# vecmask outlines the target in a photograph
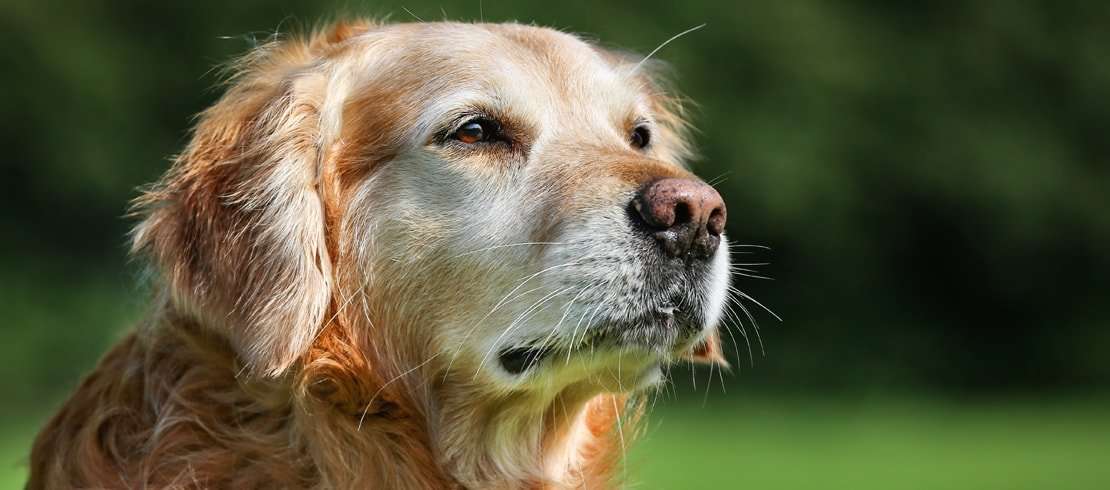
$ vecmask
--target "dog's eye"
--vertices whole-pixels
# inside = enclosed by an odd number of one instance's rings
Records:
[[[490,141],[494,139],[499,131],[499,125],[494,121],[482,118],[476,118],[465,123],[449,136],[451,138],[466,144],[473,144]]]
[[[650,129],[645,126],[638,126],[632,130],[630,137],[630,143],[634,148],[643,149],[650,145],[651,135]]]

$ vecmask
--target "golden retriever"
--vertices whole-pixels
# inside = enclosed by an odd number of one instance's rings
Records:
[[[514,24],[418,23],[389,25],[356,20],[257,47],[236,65],[223,98],[199,116],[191,141],[164,177],[136,200],[133,252],[147,260],[159,279],[149,316],[110,351],[39,434],[31,458],[30,488],[596,488],[614,485],[614,471],[641,408],[630,395],[661,382],[663,367],[681,361],[723,362],[716,328],[729,285],[724,203],[718,193],[683,167],[690,153],[676,99],[666,94],[649,61],[604,49],[557,30]]]

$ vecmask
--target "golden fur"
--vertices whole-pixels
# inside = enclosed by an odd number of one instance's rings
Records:
[[[496,42],[512,56],[539,56],[547,69],[575,72],[574,58],[558,52],[583,43],[562,33],[516,25],[409,24],[386,26],[366,21],[340,22],[310,35],[271,42],[249,53],[238,65],[223,98],[200,116],[192,140],[165,177],[135,202],[134,251],[159,272],[160,284],[148,318],[105,356],[38,436],[32,449],[30,488],[518,488],[610,486],[624,445],[630,441],[641,409],[625,395],[584,379],[568,381],[540,397],[529,391],[493,389],[477,358],[461,356],[454,367],[426,347],[445,342],[432,326],[472,303],[473,293],[458,285],[482,283],[485,276],[449,262],[439,249],[384,225],[364,226],[394,191],[367,191],[366,181],[396,187],[382,171],[404,154],[405,134],[422,115],[419,101],[436,98],[430,77],[468,77],[464,55],[453,72],[430,60],[424,36],[447,36],[462,43]],[[632,187],[650,177],[690,175],[677,163],[687,154],[679,113],[651,78],[636,76],[659,125],[658,147],[650,158],[605,144],[574,144],[546,149],[566,161],[606,161],[592,167],[552,166],[536,179],[549,207],[527,239],[549,242],[562,217],[596,204],[574,197],[581,191],[601,195]],[[449,224],[416,210],[403,221],[430,241],[447,239]],[[384,82],[359,79],[371,59],[399,46],[405,48],[374,70],[389,73]],[[691,355],[720,360],[715,333]],[[466,172],[489,172],[491,155],[459,158],[477,164]],[[549,89],[572,100],[575,86],[556,82]],[[401,271],[391,264],[420,258],[424,268]],[[622,55],[596,50],[605,63],[627,63]],[[414,304],[410,297],[440,297],[436,304]]]

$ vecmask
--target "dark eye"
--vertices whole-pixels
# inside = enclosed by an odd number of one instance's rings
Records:
[[[630,137],[630,143],[634,148],[643,149],[650,145],[651,135],[650,129],[645,126],[638,126],[632,130]]]
[[[495,138],[499,131],[499,125],[494,121],[482,118],[476,118],[465,123],[449,136],[451,138],[466,144],[473,144],[490,141]]]

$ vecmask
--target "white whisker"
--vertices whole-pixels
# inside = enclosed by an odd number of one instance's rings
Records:
[[[543,346],[547,346],[551,340],[552,337],[557,334],[560,327],[568,316],[570,314],[571,308],[577,299],[589,289],[589,285],[587,285],[582,287],[578,293],[563,307],[564,312],[557,323],[549,332],[545,337],[538,345]]]
[[[770,251],[772,249],[768,246],[752,244],[747,244],[731,243],[728,245],[729,249],[752,248],[756,248]]]
[[[356,431],[360,431],[363,424],[364,420],[367,415],[370,408],[376,399],[381,393],[384,390],[394,382],[421,368],[426,365],[438,356],[441,353],[436,353],[424,361],[394,377],[384,384],[374,393],[364,409],[361,415],[357,426]]]
[[[751,296],[735,288],[730,286],[730,289],[732,289],[743,298],[753,302],[775,318],[780,322],[783,322],[782,318],[773,311],[767,307]]]
[[[754,366],[754,355],[750,340],[743,323],[730,304],[726,302],[725,307],[725,312],[726,316],[730,317],[736,325],[744,340],[747,348],[750,366]],[[735,338],[733,337],[734,346],[737,352],[738,360],[739,362],[739,357],[738,347],[735,342]],[[731,294],[729,299],[733,299]]]
[[[727,178],[731,172],[727,171],[712,179],[707,181],[707,185],[714,187],[723,182],[727,180]]]
[[[571,287],[564,287],[556,290],[546,295],[534,303],[527,309],[523,312],[508,326],[501,333],[494,341],[487,352],[479,363],[478,368],[473,376],[476,379],[482,368],[492,355],[505,336],[525,321],[532,317],[528,314],[534,311],[539,311],[538,308],[545,304],[553,298],[571,289]]]
[[[670,43],[685,35],[698,30],[706,26],[708,24],[705,23],[698,25],[681,32],[673,36],[662,43],[650,52],[639,62],[633,67],[632,72],[634,73],[639,70],[640,67],[658,52]]]
[[[572,261],[543,269],[526,277],[524,280],[503,297],[479,320],[466,333],[456,349],[449,363],[444,375],[445,380],[458,355],[476,330],[495,312],[508,301],[511,296],[522,287],[533,279],[545,273],[558,268],[576,265],[580,261]],[[541,286],[512,297],[514,301],[526,294],[541,288]],[[589,258],[588,256],[578,260],[584,260]]]
[[[750,269],[740,268],[734,268],[730,271],[737,275],[754,279],[767,280],[773,280],[775,279],[767,276],[759,275],[758,272]]]
[[[753,316],[750,311],[741,301],[737,301],[736,303],[738,307],[740,307],[751,323],[752,325],[758,341],[761,348],[761,355],[765,356],[765,350],[762,341],[759,327],[758,323]],[[737,291],[738,294],[744,294],[738,291]]]
[[[622,455],[621,461],[623,462],[627,460],[627,450],[623,428],[623,422],[620,415],[620,410],[617,405],[615,396],[611,396],[610,399],[612,403],[617,423],[618,434],[621,445]],[[622,468],[626,469],[626,467],[622,464]]]
[[[406,7],[402,6],[401,8],[407,13],[413,17],[417,20],[421,22],[426,22]]]
[[[313,338],[313,344],[318,339],[323,332],[353,301],[357,297],[364,295],[365,289],[370,281],[370,277],[368,275],[359,287],[346,299],[343,302],[333,315],[328,319],[316,333]]]
[[[491,309],[490,314],[497,310],[501,306],[506,299],[522,287],[528,282],[542,274],[558,268],[578,265],[582,259],[578,261],[574,261],[549,267],[541,270],[528,276],[525,280],[512,290],[504,297]],[[488,317],[489,313],[485,316]]]
[[[521,242],[517,243],[498,245],[465,252],[454,256],[451,258],[456,258],[479,253],[503,248],[523,246],[546,245],[563,245],[566,243],[560,242]]]
[[[711,390],[712,384],[712,380],[714,372],[716,367],[716,363],[711,363],[709,366],[710,371],[709,376],[709,381],[706,382],[706,388],[705,392],[703,396],[702,407],[704,409],[707,403],[709,394]]]
[[[576,324],[571,336],[567,352],[565,364],[568,365],[573,352],[576,347],[575,340],[578,330],[586,316],[590,313],[591,309],[590,308],[586,308]],[[603,303],[599,303],[592,309],[595,311],[602,306]]]

